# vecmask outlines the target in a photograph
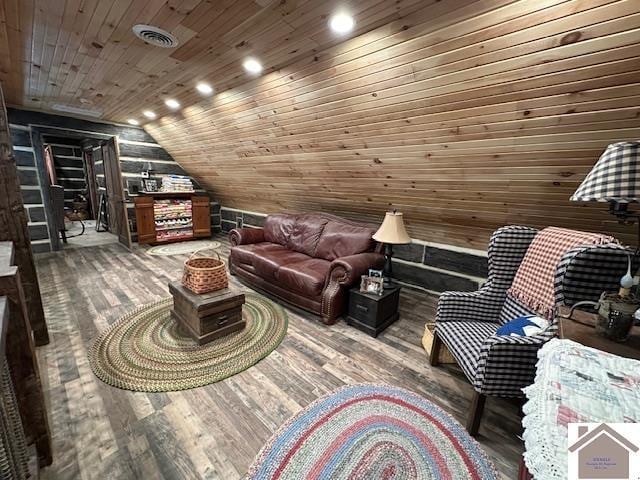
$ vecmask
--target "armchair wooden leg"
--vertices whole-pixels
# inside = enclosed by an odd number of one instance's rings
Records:
[[[430,353],[429,360],[431,366],[438,366],[440,362],[439,361],[439,357],[441,349],[442,342],[438,335],[434,332],[433,336],[433,340]]]
[[[469,416],[468,416],[466,428],[469,434],[473,436],[476,436],[478,432],[480,422],[484,408],[486,396],[474,390],[474,394],[472,400]]]

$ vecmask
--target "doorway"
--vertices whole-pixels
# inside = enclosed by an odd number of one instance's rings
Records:
[[[90,132],[69,131],[52,127],[32,127],[32,137],[51,240],[52,250],[69,249],[113,243],[119,243],[131,249],[131,237],[119,158],[117,137]]]

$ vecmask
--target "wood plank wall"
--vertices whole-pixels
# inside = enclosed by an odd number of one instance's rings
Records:
[[[9,124],[9,129],[13,146],[13,154],[16,161],[22,198],[25,210],[27,214],[28,232],[31,243],[32,253],[43,253],[51,251],[51,245],[47,214],[42,193],[42,189],[31,139],[31,132],[29,127],[24,125]]]
[[[609,142],[638,139],[640,132],[640,2],[636,0],[446,0],[231,90],[148,124],[145,128],[190,173],[226,207],[258,212],[321,210],[367,221],[380,222],[386,209],[393,207],[404,211],[411,235],[422,240],[484,249],[492,230],[504,224],[551,225],[611,232],[630,242],[636,239],[629,228],[616,224],[601,205],[572,204],[567,200]]]

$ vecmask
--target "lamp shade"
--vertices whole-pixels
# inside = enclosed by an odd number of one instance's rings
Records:
[[[406,231],[403,220],[403,213],[393,212],[387,212],[382,224],[372,238],[378,242],[390,244],[406,244],[411,243],[411,239]]]
[[[578,188],[570,198],[571,201],[590,201],[628,203],[640,201],[640,142],[619,142],[608,146],[592,169]]]

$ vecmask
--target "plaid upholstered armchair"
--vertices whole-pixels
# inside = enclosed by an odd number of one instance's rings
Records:
[[[488,250],[488,280],[479,291],[471,292],[445,292],[440,297],[437,310],[434,342],[429,361],[435,366],[443,342],[475,389],[466,429],[473,435],[477,434],[486,396],[523,397],[521,389],[534,381],[538,349],[557,334],[557,324],[553,318],[549,328],[537,335],[516,337],[496,335],[496,330],[511,319],[534,313],[525,304],[508,293],[526,252],[537,233],[535,229],[519,226],[508,226],[499,229],[492,235]],[[617,291],[620,279],[627,267],[628,251],[617,244],[579,246],[566,252],[556,266],[553,287],[556,308],[561,305],[570,305],[583,300],[597,300],[603,291]]]

